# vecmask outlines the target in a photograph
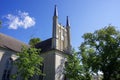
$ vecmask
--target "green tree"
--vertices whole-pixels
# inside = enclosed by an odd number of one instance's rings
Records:
[[[18,58],[15,62],[15,66],[16,64],[18,71],[17,69],[17,73],[13,75],[13,78],[16,79],[18,75],[19,76],[23,79],[21,80],[28,80],[34,76],[34,75],[38,76],[36,75],[43,75],[42,71],[40,70],[40,66],[42,66],[42,64],[43,58],[39,56],[39,52],[41,51],[35,48],[29,48],[23,47],[21,52],[18,53],[17,56],[18,54]]]
[[[109,26],[102,29],[98,30],[93,33],[87,33],[83,35],[84,41],[81,45],[80,48],[82,59],[83,64],[86,64],[87,65],[89,70],[90,70],[94,73],[98,74],[98,73],[100,70],[103,74],[103,80],[119,80],[120,78],[120,72],[119,74],[120,70],[120,32],[115,29],[114,26],[109,25]]]
[[[40,38],[32,38],[31,40],[30,38],[29,44],[31,47],[35,47],[35,45],[41,41]]]
[[[70,80],[91,80],[91,76],[88,69],[87,67],[86,69],[87,65],[83,64],[82,64],[80,56],[77,52],[73,51],[73,54],[68,56],[67,59],[67,63],[65,67],[65,73],[66,77]]]

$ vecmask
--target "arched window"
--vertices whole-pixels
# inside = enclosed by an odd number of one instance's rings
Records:
[[[10,75],[12,67],[13,62],[12,58],[9,58],[6,62],[4,72],[3,73],[2,80],[10,80]]]

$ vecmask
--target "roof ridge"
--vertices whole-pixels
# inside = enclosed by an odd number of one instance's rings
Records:
[[[38,43],[41,43],[51,39],[53,38],[49,38],[47,39],[46,39]]]

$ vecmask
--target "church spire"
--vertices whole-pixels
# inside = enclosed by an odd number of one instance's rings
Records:
[[[71,48],[71,44],[70,41],[71,43],[70,38],[70,25],[69,20],[67,15],[66,23],[67,35],[67,49],[69,52],[70,54]]]
[[[57,33],[56,35],[57,31],[58,19],[58,15],[57,8],[56,4],[54,10],[53,23],[53,37],[56,38],[56,37]]]
[[[70,27],[70,25],[69,20],[67,15],[66,23],[66,27]]]
[[[53,18],[53,27],[52,38],[53,36],[52,44],[52,48],[53,48],[57,49],[56,48],[57,43],[56,45],[56,40],[58,33],[57,35],[58,31],[57,33],[58,29],[58,26],[57,28],[58,22],[58,15],[57,6],[55,5]]]
[[[54,16],[58,16],[57,6],[55,4],[54,12]]]

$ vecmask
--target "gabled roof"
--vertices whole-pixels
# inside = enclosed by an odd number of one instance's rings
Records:
[[[41,52],[45,52],[51,50],[52,48],[52,38],[50,38],[48,39],[43,41],[35,45],[36,48],[41,49]]]
[[[20,52],[23,45],[24,46],[29,46],[24,43],[13,38],[4,34],[0,33],[0,47],[7,48],[12,50],[16,52]]]

